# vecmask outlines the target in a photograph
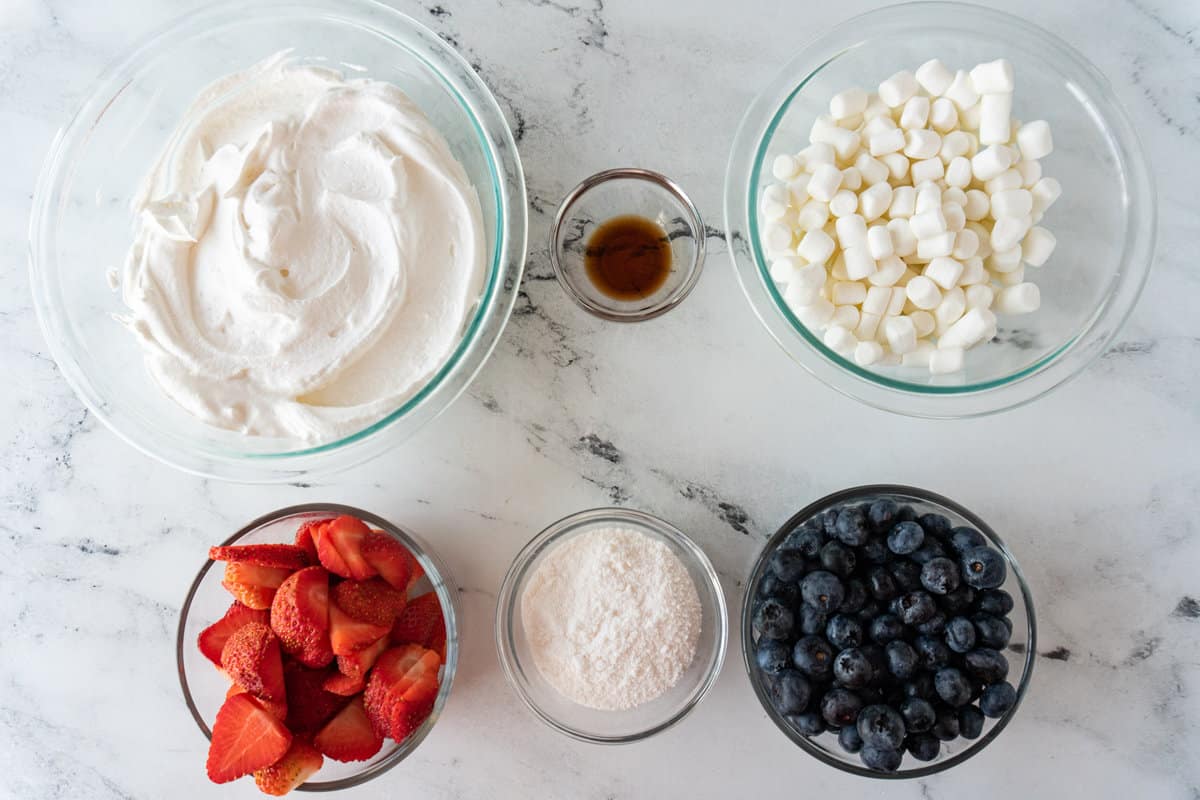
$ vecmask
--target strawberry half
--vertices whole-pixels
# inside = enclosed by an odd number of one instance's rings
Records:
[[[377,625],[352,618],[335,603],[331,603],[329,607],[330,641],[333,653],[340,656],[349,655],[375,644],[378,640],[387,636],[390,629],[388,625]]]
[[[255,781],[260,791],[268,795],[279,796],[285,795],[302,784],[320,769],[323,764],[324,759],[320,752],[310,744],[299,739],[294,739],[288,751],[280,760],[269,766],[254,772]]]
[[[212,736],[206,766],[209,779],[216,783],[225,783],[275,763],[288,751],[292,741],[292,733],[257,700],[247,693],[239,693],[228,698],[218,712],[212,730]]]
[[[435,592],[430,591],[411,600],[393,625],[390,635],[391,640],[396,644],[413,643],[436,650],[444,656],[446,635],[445,624],[440,603]]]
[[[332,588],[332,601],[348,615],[358,620],[390,628],[399,614],[403,611],[407,603],[407,597],[403,592],[394,588],[386,580],[377,577],[366,581],[344,580]]]
[[[284,681],[279,640],[268,625],[252,621],[241,627],[230,636],[222,651],[222,665],[232,680],[257,697],[271,702],[286,702],[286,691]]]
[[[327,519],[305,521],[296,532],[294,544],[300,548],[304,549],[309,559],[309,564],[314,565],[320,563],[313,533],[317,526],[321,525],[328,521]]]
[[[382,738],[376,734],[364,710],[363,700],[360,696],[355,698],[336,716],[323,727],[314,739],[314,746],[325,755],[336,760],[345,762],[367,760],[376,754],[382,746]]]
[[[295,572],[280,585],[271,607],[271,627],[281,642],[284,650],[308,667],[321,667],[331,663],[334,654],[330,646],[329,627],[329,575],[322,567],[312,566]]]
[[[286,725],[297,735],[314,733],[345,706],[347,698],[325,691],[323,685],[327,678],[339,673],[326,669],[310,669],[295,661],[289,659],[284,662],[284,675],[287,694],[287,708]]]
[[[402,718],[416,717],[427,705],[431,706],[438,692],[441,660],[437,653],[415,644],[409,644],[387,650],[379,658],[370,674],[363,697],[366,711],[375,731],[381,735],[392,735],[397,703],[407,704]],[[408,734],[402,731],[401,739]]]
[[[361,544],[362,557],[393,587],[405,593],[414,580],[414,565],[416,561],[402,544],[391,536],[381,531],[371,531]]]
[[[360,693],[365,687],[367,674],[378,658],[390,646],[387,637],[383,636],[373,644],[350,655],[337,655],[338,673],[329,675],[323,686],[326,691],[345,696],[350,696]]]
[[[262,706],[279,720],[284,721],[288,714],[288,707],[286,702],[275,702],[256,697]],[[227,699],[238,694],[249,693],[244,687],[236,683],[230,685],[225,696]]]
[[[235,600],[221,619],[203,630],[198,637],[198,649],[219,668],[222,668],[221,655],[226,642],[233,633],[244,625],[253,622],[265,624],[269,622],[269,613],[264,610],[251,608]]]
[[[398,743],[402,742],[415,732],[428,717],[432,711],[434,705],[433,700],[411,703],[402,700],[393,705],[390,717],[390,735]]]
[[[366,562],[361,551],[362,544],[370,535],[371,531],[363,522],[349,515],[342,515],[329,522],[322,530],[321,538],[330,540],[336,549],[346,568],[346,572],[339,572],[343,577],[352,578],[356,580],[365,580],[376,575],[376,570]],[[318,549],[320,554],[320,542],[318,542]]]
[[[350,577],[351,575],[349,567],[337,548],[332,538],[328,533],[331,520],[327,520],[315,525],[311,529],[311,534],[317,551],[320,564],[326,568],[329,572],[342,577]]]
[[[294,570],[303,568],[313,563],[304,549],[295,545],[279,544],[258,544],[252,545],[210,547],[209,558],[214,561],[234,562]]]
[[[268,567],[242,562],[228,562],[225,568],[222,584],[234,597],[245,605],[254,609],[266,609],[270,607],[277,588],[292,574],[293,570],[286,568]]]

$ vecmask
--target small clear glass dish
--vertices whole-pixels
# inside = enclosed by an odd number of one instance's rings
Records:
[[[401,744],[388,738],[378,753],[368,761],[343,763],[327,758],[320,770],[297,790],[319,792],[340,790],[361,784],[386,772],[410,755],[423,741],[436,723],[447,701],[455,676],[459,657],[460,637],[458,622],[457,593],[443,564],[414,534],[376,515],[353,507],[335,504],[313,503],[283,508],[253,520],[220,545],[292,543],[297,530],[304,521],[349,514],[396,539],[415,556],[425,570],[425,576],[413,589],[418,593],[434,590],[440,602],[446,627],[446,657],[441,669],[441,684],[432,712],[423,724]],[[234,599],[222,585],[223,566],[207,559],[189,588],[181,610],[176,640],[177,670],[185,702],[204,736],[211,739],[211,726],[225,698],[230,683],[198,649],[197,640],[200,632],[223,616]]]
[[[529,709],[551,728],[579,740],[599,744],[625,744],[644,739],[668,729],[689,714],[711,690],[724,660],[727,640],[727,609],[718,576],[704,552],[681,531],[661,519],[642,512],[617,508],[600,508],[579,512],[556,522],[534,537],[516,556],[503,582],[498,599],[495,626],[496,645],[506,678]],[[623,712],[589,709],[562,696],[546,681],[533,661],[519,606],[527,582],[546,555],[559,544],[580,533],[607,527],[637,530],[665,544],[685,566],[696,587],[702,611],[701,628],[695,659],[676,685],[658,698]]]
[[[638,322],[657,317],[678,306],[692,290],[699,278],[705,257],[705,229],[698,210],[680,187],[664,175],[640,168],[619,168],[598,173],[586,179],[567,194],[558,209],[550,235],[549,254],[558,281],[572,299],[588,312],[611,321]],[[664,231],[671,251],[670,272],[661,286],[646,297],[634,300],[616,299],[601,292],[589,277],[585,261],[588,240],[596,228],[613,217],[635,215],[654,221]]]

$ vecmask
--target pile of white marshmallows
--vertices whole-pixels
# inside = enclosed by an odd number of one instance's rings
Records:
[[[761,200],[763,245],[788,307],[832,349],[862,366],[884,364],[927,367],[933,375],[962,370],[965,350],[996,336],[996,313],[1029,313],[1041,306],[1038,286],[1025,280],[1025,266],[1042,267],[1056,246],[1055,236],[1036,224],[1062,191],[1056,179],[1042,176],[1039,160],[1052,151],[1051,131],[1045,120],[1021,124],[1011,118],[1014,79],[1010,62],[999,60],[953,72],[935,58],[912,72],[900,71],[880,84],[875,95],[854,87],[832,97],[829,114],[820,116],[812,126],[809,145],[796,155],[779,155],[772,164],[775,182],[766,187]]]

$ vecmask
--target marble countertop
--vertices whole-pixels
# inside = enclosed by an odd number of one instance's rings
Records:
[[[716,225],[728,145],[750,97],[807,35],[870,7],[872,3],[569,0],[392,0],[438,31],[475,63],[513,123],[527,171],[531,216],[528,270],[515,313],[494,356],[465,396],[401,449],[330,480],[302,486],[252,487],[198,479],[160,465],[126,446],[84,410],[49,358],[30,305],[25,234],[35,176],[48,144],[101,68],[133,41],[201,0],[3,0],[0,11],[0,365],[7,377],[0,413],[0,797],[27,800],[259,796],[249,782],[214,788],[203,776],[204,741],[181,701],[172,648],[181,596],[208,545],[263,511],[321,498],[359,505],[411,526],[436,545],[460,585],[465,631],[462,667],[444,717],[411,760],[346,797],[579,798],[794,796],[875,797],[882,785],[838,773],[800,754],[772,726],[754,699],[735,646],[713,693],[683,725],[634,747],[598,748],[569,741],[533,719],[503,681],[491,639],[494,596],[512,556],[539,528],[572,510],[616,502],[660,514],[694,534],[716,564],[735,613],[744,577],[763,539],[800,505],[842,486],[893,480],[949,494],[990,521],[1018,552],[1038,602],[1042,655],[1030,694],[1009,731],[968,765],[931,779],[887,786],[889,797],[1200,797],[1200,346],[1197,187],[1200,180],[1200,6],[1180,0],[1020,0],[998,4],[1067,39],[1104,72],[1137,123],[1157,177],[1161,213],[1157,262],[1140,305],[1113,348],[1082,377],[1033,405],[996,417],[953,423],[907,420],[849,402],[804,373],[773,345],[742,299],[720,237],[711,237],[708,267],[689,302],[657,322],[631,327],[600,323],[573,306],[553,280],[543,245],[556,199],[587,173],[627,162],[659,169],[678,179]]]

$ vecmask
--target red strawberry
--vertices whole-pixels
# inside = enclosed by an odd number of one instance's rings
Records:
[[[243,562],[228,562],[225,568],[222,584],[238,600],[253,609],[269,609],[276,590],[291,573],[291,569],[262,566]]]
[[[362,556],[390,585],[401,591],[406,591],[414,579],[414,568],[415,560],[403,545],[391,536],[381,531],[371,531],[370,535],[363,540],[361,547]]]
[[[284,544],[259,544],[255,545],[231,546],[212,546],[209,551],[209,558],[214,561],[235,562],[293,570],[299,569],[310,565],[308,554],[302,547]]]
[[[443,650],[445,645],[445,624],[440,603],[435,592],[431,591],[410,600],[405,609],[397,619],[390,633],[392,641],[398,644],[407,643],[416,643],[426,647]]]
[[[322,567],[316,566],[299,570],[286,579],[278,589],[271,607],[271,627],[279,638],[284,650],[307,666],[320,667],[329,664],[333,658],[329,634],[329,575]]]
[[[332,588],[332,601],[347,614],[355,619],[390,628],[396,618],[404,609],[407,603],[406,595],[381,578],[374,578],[367,581],[344,580]]]
[[[333,539],[329,534],[329,527],[332,520],[327,520],[312,526],[311,533],[318,555],[319,561],[329,572],[342,577],[350,577],[351,573],[349,567],[337,548]]]
[[[433,700],[415,703],[410,703],[402,700],[395,703],[390,716],[390,735],[398,743],[402,742],[415,732],[428,717],[432,711],[434,705]]]
[[[287,711],[286,724],[296,735],[314,733],[345,706],[347,699],[323,690],[323,684],[328,677],[339,674],[332,670],[307,668],[298,662],[289,659],[284,662],[284,673],[287,692]]]
[[[274,763],[284,756],[291,744],[292,736],[285,726],[257,700],[247,693],[239,693],[227,699],[219,711],[214,723],[206,767],[209,778],[216,783],[225,783]]]
[[[440,658],[435,652],[413,644],[388,649],[379,658],[370,674],[363,697],[367,714],[375,730],[382,735],[391,735],[397,704],[402,702],[408,705],[404,717],[415,716],[426,704],[432,704],[438,692]]]
[[[375,569],[366,562],[361,551],[362,544],[369,536],[371,532],[363,522],[349,515],[342,515],[329,522],[324,529],[323,537],[331,539],[348,571],[341,576],[361,580],[365,580],[377,574]]]
[[[285,795],[302,784],[320,769],[324,760],[320,752],[310,744],[299,739],[294,739],[287,753],[277,762],[254,772],[255,782],[263,793],[275,796]]]
[[[237,629],[250,622],[269,623],[269,614],[266,610],[253,609],[235,600],[221,619],[203,630],[198,636],[198,646],[201,652],[219,668],[221,668],[221,654],[227,640]]]
[[[383,636],[373,644],[350,655],[338,655],[337,659],[339,672],[328,677],[323,685],[326,691],[345,696],[350,696],[360,693],[365,687],[367,674],[379,656],[390,645],[387,637]]]
[[[285,720],[288,714],[287,702],[275,702],[256,697],[255,699],[259,701],[272,715],[281,720]],[[248,693],[244,687],[236,683],[232,683],[225,695],[226,699],[238,694]]]
[[[295,538],[295,545],[304,549],[308,556],[310,564],[314,565],[320,563],[313,533],[316,527],[323,524],[329,520],[324,519],[317,520],[309,520],[303,523],[297,531]]]
[[[389,633],[389,625],[376,625],[358,620],[350,616],[335,603],[331,603],[329,607],[330,639],[332,650],[336,655],[350,655],[375,643]]]
[[[258,698],[275,702],[286,702],[286,692],[283,675],[279,640],[268,625],[252,621],[241,627],[231,635],[223,649],[222,665],[232,680]]]
[[[360,696],[355,698],[336,716],[323,727],[314,739],[314,746],[325,755],[336,760],[345,762],[367,760],[376,754],[382,746],[382,737],[376,735],[364,711],[363,700]]]

